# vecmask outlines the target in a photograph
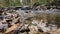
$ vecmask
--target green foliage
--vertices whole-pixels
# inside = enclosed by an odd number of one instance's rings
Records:
[[[4,7],[8,6],[8,2],[9,4],[8,0],[0,0],[0,7]]]
[[[20,1],[18,0],[10,0],[10,6],[17,6],[18,5],[19,6],[20,5]]]
[[[13,6],[20,6],[21,5],[19,0],[0,0],[0,7],[4,7]]]
[[[49,6],[50,5],[59,5],[60,3],[56,0],[37,0],[34,5],[40,5],[44,4]]]
[[[34,5],[35,6],[36,5],[40,5],[44,4],[49,5],[60,5],[60,2],[56,1],[58,0],[33,0],[35,1],[31,0],[33,1],[28,0],[27,3],[27,5],[31,6]],[[22,4],[21,5],[20,0],[0,0],[0,7],[4,7],[13,6],[21,6]],[[25,2],[25,1],[24,0],[24,2]],[[25,3],[24,4],[25,6]]]

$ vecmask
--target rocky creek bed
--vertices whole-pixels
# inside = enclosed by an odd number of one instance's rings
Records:
[[[1,34],[60,34],[60,12],[56,10],[57,11],[49,10],[41,10],[37,11],[31,10],[8,10],[4,11],[0,11],[0,30]]]

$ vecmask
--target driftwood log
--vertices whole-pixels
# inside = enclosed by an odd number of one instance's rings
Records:
[[[19,23],[18,23],[16,24],[15,24],[6,30],[5,34],[11,34],[12,31],[16,29],[19,25]]]

